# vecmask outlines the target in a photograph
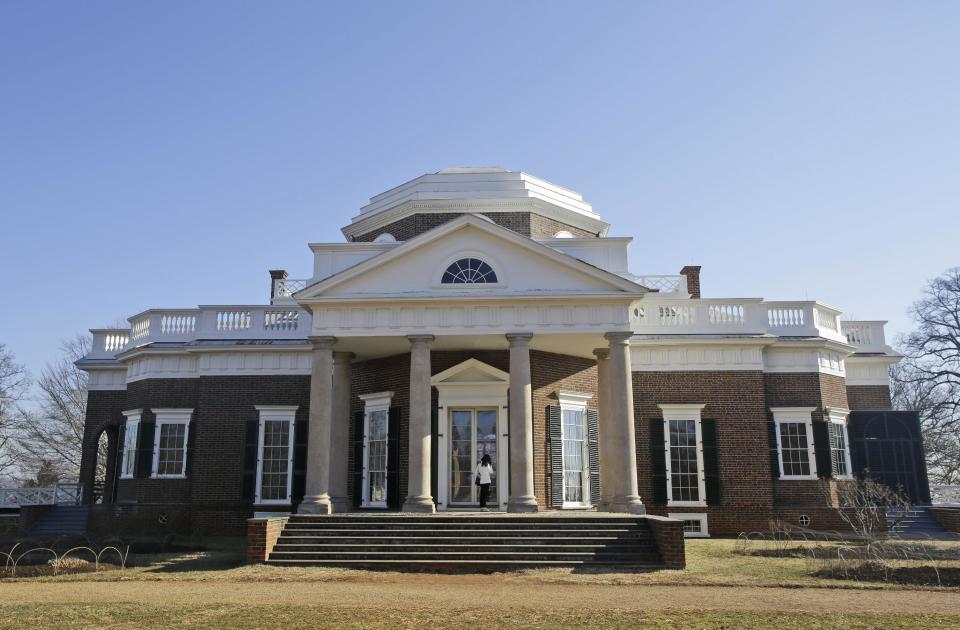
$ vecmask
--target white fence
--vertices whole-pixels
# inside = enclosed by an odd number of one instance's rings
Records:
[[[14,508],[31,505],[80,504],[82,497],[83,483],[58,483],[51,487],[37,488],[0,488],[0,508]]]

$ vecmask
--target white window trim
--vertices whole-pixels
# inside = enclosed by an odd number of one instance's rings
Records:
[[[594,501],[600,498],[590,496],[591,481],[590,476],[589,449],[589,431],[588,420],[586,416],[587,408],[587,401],[592,398],[594,394],[565,390],[559,390],[555,393],[559,403],[561,418],[561,440],[563,440],[562,430],[564,425],[562,416],[565,410],[582,412],[583,416],[585,434],[583,459],[584,465],[584,487],[582,491],[583,501],[579,502],[571,502],[564,500],[562,509],[581,509],[592,506]],[[563,481],[563,496],[566,497],[566,479],[564,474]]]
[[[847,471],[847,475],[839,475],[834,478],[848,481],[853,479],[852,462],[850,452],[850,443],[848,429],[848,417],[851,410],[844,408],[827,408],[828,421],[841,426],[843,432],[844,442],[844,450],[846,459]],[[830,444],[831,457],[832,462],[832,452],[833,448]]]
[[[136,455],[139,443],[139,430],[142,413],[142,409],[136,409],[121,412],[125,418],[125,429],[124,444],[120,445],[122,457],[119,462],[120,470],[120,479],[131,479],[135,478]],[[134,460],[134,473],[128,474],[124,472],[127,468],[127,458],[129,454],[126,448],[126,441],[132,430],[135,431],[136,435],[133,452]]]
[[[364,404],[363,441],[362,458],[362,484],[361,507],[387,508],[387,501],[369,502],[368,447],[369,423],[372,412],[385,411],[389,414],[389,410],[394,394],[393,390],[357,396]],[[385,459],[386,469],[389,469],[389,452],[385,452]],[[389,444],[389,417],[388,415],[387,434],[387,440]]]
[[[813,407],[770,407],[776,426],[775,432],[776,436],[780,479],[785,480],[816,480],[818,476],[816,461],[814,440],[813,436],[812,413],[817,408]],[[784,471],[780,425],[785,423],[803,423],[806,427],[808,446],[808,459],[810,471],[810,475],[786,475]]]
[[[701,421],[702,411],[706,404],[658,404],[663,415],[664,427],[664,441],[667,491],[667,505],[673,507],[707,507],[706,497],[705,478],[702,443],[702,436]],[[672,482],[669,421],[674,420],[691,420],[695,420],[695,429],[697,445],[696,452],[698,471],[698,491],[699,501],[673,501],[672,496]]]
[[[259,413],[257,462],[254,505],[291,505],[292,495],[293,462],[295,439],[295,416],[298,406],[287,406],[255,405]],[[267,420],[274,421],[287,421],[289,426],[288,437],[288,467],[286,500],[261,500],[263,452],[264,448],[265,424]]]
[[[152,460],[151,478],[160,479],[186,479],[187,453],[187,447],[189,443],[189,435],[190,425],[193,409],[153,409],[156,419]],[[158,474],[159,446],[159,440],[162,426],[169,424],[185,424],[183,448],[183,456],[181,472],[176,474]]]
[[[701,524],[701,532],[684,532],[684,538],[709,538],[710,536],[708,526],[708,515],[705,513],[668,513],[667,517],[669,518],[681,520],[698,520]]]

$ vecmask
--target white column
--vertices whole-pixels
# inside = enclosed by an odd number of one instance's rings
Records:
[[[597,348],[593,352],[597,359],[598,385],[600,474],[601,495],[596,501],[596,508],[601,511],[610,511],[610,507],[617,492],[618,478],[613,467],[616,460],[616,431],[612,425],[613,416],[609,399],[609,348]]]
[[[423,512],[434,512],[435,508],[431,491],[431,446],[432,442],[431,427],[431,345],[434,339],[433,335],[415,335],[407,337],[411,345],[409,407],[408,495],[402,507],[402,511]]]
[[[313,346],[307,457],[307,468],[305,484],[305,496],[298,509],[300,513],[319,514],[330,514],[332,507],[330,489],[330,467],[333,381],[333,347],[337,338],[324,336],[319,337],[313,336],[309,338]]]
[[[638,494],[638,489],[632,375],[629,341],[633,334],[629,332],[610,332],[604,336],[609,342],[609,356],[607,370],[608,381],[607,398],[609,402],[609,426],[613,431],[613,446],[611,450],[611,475],[619,478],[609,504],[604,507],[611,511],[645,514],[645,508]]]
[[[330,492],[333,512],[348,512],[351,504],[348,494],[348,483],[349,473],[348,454],[350,450],[349,432],[350,426],[351,376],[351,362],[355,355],[348,352],[333,352],[333,384],[330,471]]]
[[[539,508],[535,495],[534,478],[532,391],[529,344],[533,335],[529,333],[514,333],[505,335],[509,342],[509,410],[510,414],[509,423],[510,467],[511,493],[507,506],[508,512],[536,512]]]

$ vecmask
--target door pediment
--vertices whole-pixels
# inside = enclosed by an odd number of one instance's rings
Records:
[[[433,376],[430,383],[434,386],[453,385],[461,386],[470,384],[475,385],[492,385],[501,384],[506,387],[509,383],[509,374],[476,359],[471,358]]]

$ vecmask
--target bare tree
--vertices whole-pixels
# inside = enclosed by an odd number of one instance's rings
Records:
[[[930,477],[935,483],[952,484],[960,483],[960,366],[960,268],[953,268],[928,283],[921,298],[910,309],[918,328],[900,340],[906,358],[892,373],[892,400],[895,408],[917,410],[920,414]]]
[[[75,362],[88,353],[91,341],[88,336],[78,335],[63,342],[61,348],[63,353],[60,359],[44,368],[36,384],[37,391],[36,408],[31,410],[20,409],[14,448],[22,471],[34,473],[40,470],[52,470],[59,479],[75,479],[79,473],[87,398],[87,374],[76,367]]]
[[[4,344],[0,343],[0,477],[4,476],[9,473],[15,462],[14,454],[11,449],[12,441],[15,434],[17,405],[25,394],[29,384],[29,379],[23,365],[17,363],[13,354],[8,350]]]

